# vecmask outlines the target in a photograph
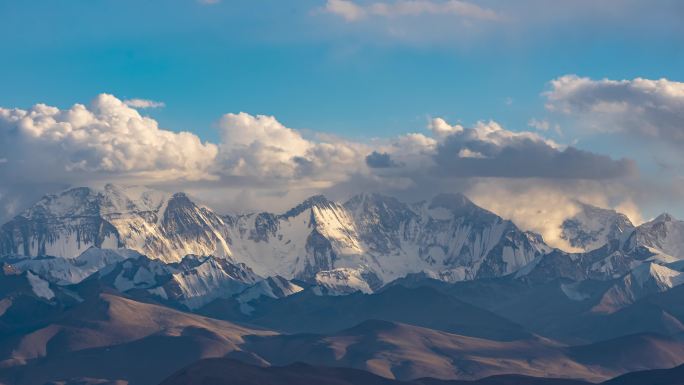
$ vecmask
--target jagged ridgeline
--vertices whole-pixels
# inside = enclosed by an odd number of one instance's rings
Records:
[[[316,195],[284,213],[218,214],[185,195],[108,185],[102,190],[78,188],[47,196],[1,227],[0,240],[0,346],[8,346],[0,360],[7,367],[0,376],[11,383],[31,384],[95,373],[102,378],[118,378],[119,372],[97,362],[116,362],[136,384],[158,384],[173,365],[181,367],[208,355],[229,356],[263,364],[284,365],[300,361],[332,367],[347,366],[402,380],[428,376],[464,379],[511,373],[600,381],[632,370],[671,367],[682,363],[684,318],[681,302],[684,284],[684,223],[665,214],[636,227],[616,211],[579,204],[579,212],[560,226],[560,237],[583,252],[568,252],[549,247],[539,235],[519,229],[515,224],[483,209],[461,194],[439,195],[425,202],[406,203],[384,195],[360,194],[341,204]]]
[[[571,246],[585,248],[587,252],[571,253],[549,247],[538,234],[521,230],[513,223],[477,206],[462,194],[441,194],[428,201],[407,203],[379,194],[360,194],[341,204],[317,195],[283,213],[254,213],[222,216],[205,206],[196,203],[184,193],[171,194],[148,189],[107,185],[101,190],[78,188],[47,196],[3,226],[0,232],[0,255],[15,260],[14,265],[42,269],[72,284],[117,259],[127,259],[132,251],[146,258],[126,264],[128,276],[142,268],[147,272],[148,288],[153,287],[151,276],[177,276],[187,274],[187,270],[204,269],[206,276],[218,279],[224,275],[242,282],[241,289],[267,277],[314,284],[329,293],[372,292],[398,278],[418,273],[447,283],[511,275],[522,280],[541,282],[560,278],[578,281],[589,279],[610,280],[625,276],[625,281],[617,284],[611,295],[621,298],[606,298],[601,309],[616,309],[652,291],[663,291],[680,283],[680,260],[684,255],[684,224],[666,214],[635,228],[623,214],[582,204],[579,213],[562,224],[561,235]],[[189,290],[180,283],[158,295],[173,296]],[[568,296],[583,297],[571,286],[565,286]],[[88,253],[89,248],[115,251],[111,253]],[[203,282],[205,292],[218,287]],[[166,267],[150,270],[153,264]]]
[[[91,247],[110,249],[125,248],[165,262],[179,262],[188,254],[213,256],[237,263],[243,263],[259,275],[311,280],[317,277],[334,285],[338,281],[355,282],[359,289],[369,291],[387,282],[410,273],[425,272],[449,281],[499,276],[511,273],[528,264],[549,250],[539,235],[522,231],[511,222],[477,206],[460,194],[438,196],[429,201],[407,204],[388,196],[369,194],[357,195],[344,204],[331,201],[322,196],[315,196],[283,214],[260,213],[220,216],[209,208],[195,203],[183,193],[169,194],[151,190],[108,185],[101,191],[85,188],[77,188],[45,197],[29,209],[2,226],[1,251],[3,255],[48,256],[75,258]]]

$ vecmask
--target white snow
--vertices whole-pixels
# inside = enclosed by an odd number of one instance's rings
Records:
[[[684,283],[684,273],[656,263],[645,263],[632,271],[631,274],[640,287],[644,287],[649,282],[653,282],[664,291]]]
[[[94,248],[89,248],[77,257],[68,259],[54,257],[24,258],[10,262],[18,271],[31,271],[58,285],[76,284],[82,281],[91,275],[107,267],[125,259],[140,255],[132,251],[123,249],[117,250],[105,250]]]
[[[284,278],[275,276],[267,278],[258,282],[254,285],[246,289],[236,297],[240,303],[246,303],[252,301],[261,297],[280,298],[280,296],[274,292],[274,289],[279,289],[285,297],[295,294],[303,290],[302,287],[286,280]]]
[[[318,286],[325,289],[326,294],[331,295],[342,295],[357,291],[360,291],[364,293],[372,293],[373,291],[362,277],[362,270],[358,269],[342,268],[331,270],[318,272],[315,277],[315,281]]]
[[[127,248],[136,250],[152,258],[158,258],[168,262],[180,261],[186,254],[211,255],[229,258],[231,254],[227,241],[223,235],[225,231],[224,225],[219,217],[210,211],[206,212],[196,205],[191,210],[188,221],[196,220],[205,231],[201,237],[188,237],[165,231],[162,222],[171,194],[139,187],[123,187],[108,185],[101,191],[84,188],[71,189],[56,195],[47,196],[22,214],[26,218],[40,220],[47,215],[54,224],[48,229],[49,235],[41,234],[31,234],[27,240],[28,247],[27,256],[43,256],[47,255],[65,258],[74,258],[93,246],[100,230],[96,221],[104,221],[115,228],[117,234],[107,232],[100,247],[105,249],[117,248],[122,244]]]
[[[225,270],[223,265],[215,258],[210,257],[204,259],[201,264],[188,271],[179,272],[172,275],[172,283],[180,293],[181,297],[181,302],[192,309],[198,308],[218,298],[227,298],[242,291],[259,280],[258,276],[245,272],[243,276],[234,276],[230,272]]]
[[[315,232],[324,236],[331,246],[333,254],[320,248],[318,256],[320,268],[326,270],[325,266],[330,266],[334,269],[357,269],[361,267],[374,273],[385,283],[413,272],[430,271],[442,279],[452,281],[474,278],[482,260],[502,239],[509,226],[504,220],[496,221],[483,228],[476,228],[469,222],[470,218],[456,218],[451,210],[443,207],[431,207],[429,201],[406,208],[397,231],[378,235],[395,240],[388,251],[375,249],[372,245],[362,240],[361,231],[377,234],[374,230],[383,218],[359,208],[373,197],[364,194],[358,207],[348,210],[344,207],[336,204],[315,205],[293,217],[275,217],[275,234],[269,234],[268,239],[253,240],[251,236],[255,225],[256,215],[237,216],[237,224],[230,234],[235,259],[253,267],[258,274],[265,276],[280,275],[289,279],[296,277],[315,263],[311,250],[306,247],[309,237]],[[538,249],[508,247],[504,252],[504,273],[513,272],[533,261]]]
[[[27,278],[32,288],[32,291],[39,297],[49,300],[53,299],[55,296],[54,292],[49,288],[49,283],[38,276],[33,274],[32,272],[28,271],[27,274]]]
[[[578,283],[561,284],[560,287],[563,292],[570,300],[577,301],[583,301],[591,297],[588,293],[583,293],[580,289],[581,282],[576,282]]]
[[[591,311],[602,313],[611,313],[623,308],[648,295],[669,290],[676,286],[684,284],[684,273],[675,268],[682,267],[680,262],[667,265],[662,265],[651,262],[647,262],[640,265],[635,268],[604,293],[599,304],[594,307]]]
[[[575,215],[568,219],[561,227],[561,238],[570,242],[573,247],[580,250],[589,251],[597,249],[603,246],[612,239],[624,240],[633,230],[633,226],[626,216],[613,210],[601,208],[579,202],[576,202],[578,211]]]
[[[165,300],[168,300],[168,298],[167,294],[165,290],[162,286],[158,286],[160,287],[150,288],[152,289],[147,289],[148,292],[161,298]]]
[[[275,276],[277,277],[270,277],[260,281],[245,290],[235,297],[240,304],[240,308],[241,312],[247,315],[251,314],[254,309],[249,303],[262,297],[266,297],[275,299],[289,296],[302,291],[302,287],[288,281],[281,277]],[[278,289],[281,293],[276,293],[274,289]]]
[[[360,209],[349,210],[342,205],[321,198],[291,215],[271,215],[273,231],[257,238],[257,214],[237,216],[230,225],[207,209],[191,204],[182,207],[183,220],[197,227],[187,236],[164,228],[164,216],[169,209],[170,194],[139,188],[124,188],[108,185],[103,191],[87,190],[71,190],[38,205],[55,215],[86,214],[101,218],[113,226],[118,236],[109,235],[102,248],[115,248],[120,245],[165,262],[178,262],[187,254],[212,255],[249,266],[258,276],[311,279],[319,271],[333,271],[337,269],[362,270],[386,283],[411,273],[430,272],[441,279],[452,281],[476,278],[483,259],[499,244],[510,229],[510,224],[483,210],[474,209],[474,218],[459,217],[454,209],[429,202],[399,206],[390,210],[384,202],[379,202],[373,214]],[[501,270],[503,274],[511,273],[529,264],[537,258],[541,246],[536,244],[516,243],[503,249]],[[55,241],[47,246],[51,252],[61,257],[73,258],[89,249],[93,244],[78,241],[70,227],[76,219],[60,216],[67,230],[60,230]],[[379,231],[384,220],[396,221],[396,228]],[[33,238],[31,254],[38,253],[38,240]],[[370,290],[359,283],[353,280],[349,283],[362,290]],[[95,212],[79,213],[87,203]],[[370,195],[363,198],[365,204],[379,198]],[[65,281],[73,282],[84,277],[61,277]],[[470,204],[457,197],[453,205]],[[188,287],[189,298],[195,296]],[[384,211],[389,217],[380,217]]]
[[[677,220],[667,214],[663,214],[653,220],[638,227],[637,232],[637,237],[640,243],[649,248],[658,254],[662,254],[673,257],[677,259],[684,259],[684,221]]]

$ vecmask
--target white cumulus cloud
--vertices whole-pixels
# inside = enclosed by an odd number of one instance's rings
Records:
[[[343,179],[351,172],[358,172],[363,166],[363,159],[367,150],[366,145],[337,138],[327,138],[334,140],[321,141],[304,138],[300,132],[285,126],[272,116],[259,115],[255,116],[243,112],[238,114],[225,114],[220,121],[222,142],[220,146],[220,159],[223,173],[240,176],[250,176],[259,178],[294,179],[307,179],[327,183]]]
[[[581,122],[583,127],[595,132],[620,132],[646,139],[679,145],[684,144],[684,83],[665,79],[654,80],[641,78],[629,80],[615,80],[607,79],[595,80],[574,75],[565,75],[550,82],[551,89],[545,95],[547,99],[547,109],[576,118]]]
[[[203,142],[194,134],[189,132],[173,132],[159,128],[155,120],[142,116],[134,109],[112,95],[101,94],[88,106],[77,104],[65,110],[39,103],[28,110],[0,108],[0,150],[12,167],[0,168],[0,174],[12,173],[15,178],[33,178],[69,181],[91,178],[96,174],[116,176],[121,175],[143,175],[150,178],[171,178],[202,179],[208,177],[207,172],[218,153],[218,146]]]

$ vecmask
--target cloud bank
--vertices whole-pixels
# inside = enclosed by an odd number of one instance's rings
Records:
[[[38,103],[29,110],[0,108],[0,150],[6,160],[0,174],[16,182],[25,180],[77,183],[90,178],[140,176],[154,180],[177,179],[206,179],[210,177],[207,171],[218,154],[218,147],[210,143],[203,143],[195,134],[188,132],[174,132],[159,128],[155,120],[140,115],[140,113],[112,95],[102,94],[93,100],[89,106],[78,104],[64,110]]]
[[[514,132],[503,129],[497,122],[479,122],[472,128],[465,129],[461,127],[446,136],[437,147],[435,158],[440,174],[461,177],[553,178],[566,179],[605,179],[633,175],[636,171],[636,166],[632,161],[625,159],[615,161],[608,156],[600,155],[570,147],[563,148],[554,142],[532,132]]]
[[[572,75],[556,78],[550,83],[551,88],[545,95],[548,101],[547,109],[581,119],[586,128],[596,132],[623,133],[639,138],[682,146],[684,142],[684,83],[663,79],[654,80],[639,78],[628,80],[614,80],[606,79],[598,80]]]
[[[615,160],[609,157],[571,147],[562,146],[534,132],[526,131],[516,132],[505,129],[495,121],[477,122],[473,127],[467,128],[457,124],[452,126],[442,118],[434,118],[428,126],[432,136],[416,133],[397,138],[381,152],[373,152],[365,159],[368,165],[381,175],[391,177],[399,175],[417,180],[431,176],[436,179],[451,178],[457,179],[494,177],[499,178],[582,179],[601,180],[633,176],[637,173],[637,166],[632,160],[626,159]],[[392,170],[381,171],[391,165]]]
[[[496,0],[479,1],[469,0],[328,0],[322,5],[308,13],[314,17],[325,18],[321,24],[323,31],[331,33],[329,37],[336,38],[341,34],[360,42],[375,44],[406,44],[410,46],[439,45],[469,49],[475,44],[496,48],[504,46],[516,47],[525,44],[537,44],[541,42],[556,44],[558,37],[568,34],[590,40],[598,36],[616,39],[643,39],[647,37],[654,40],[681,41],[684,29],[681,19],[681,4],[674,0],[665,0],[654,3],[632,0],[556,0],[551,7],[546,0],[520,0],[516,1]]]

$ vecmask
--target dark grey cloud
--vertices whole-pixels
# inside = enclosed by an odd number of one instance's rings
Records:
[[[389,153],[373,151],[373,152],[366,156],[365,160],[367,165],[371,168],[388,168],[397,167],[400,165],[394,161]]]
[[[634,175],[637,169],[634,161],[626,159],[615,160],[609,157],[571,147],[561,150],[544,141],[525,136],[511,136],[502,141],[496,141],[479,138],[473,129],[466,129],[462,132],[450,135],[438,146],[434,157],[438,174],[456,177],[482,177],[576,179],[609,179]]]

